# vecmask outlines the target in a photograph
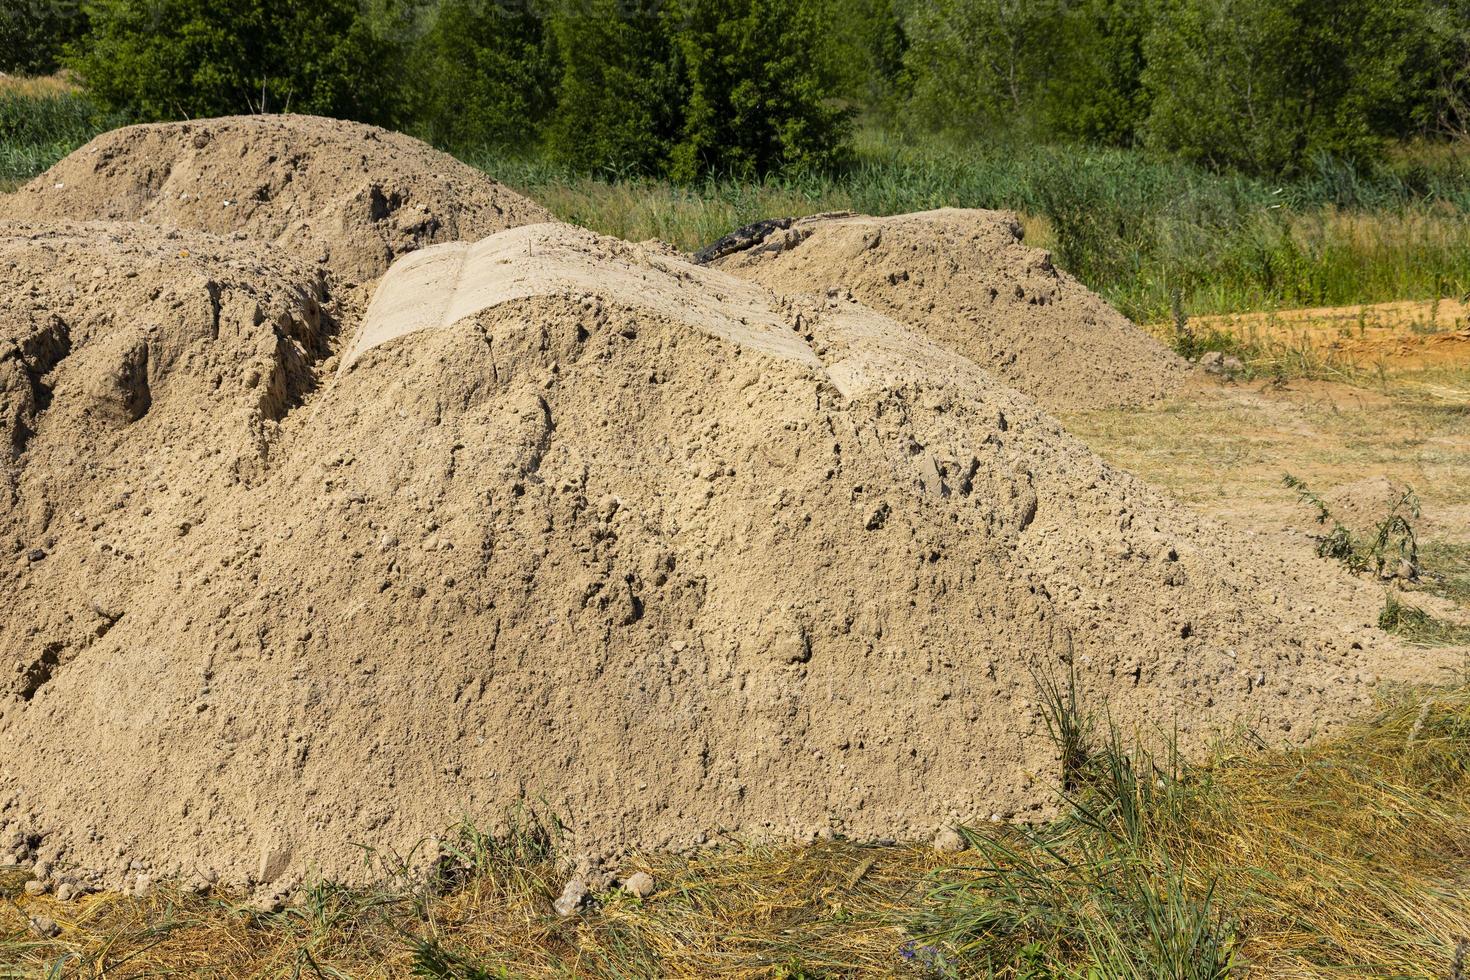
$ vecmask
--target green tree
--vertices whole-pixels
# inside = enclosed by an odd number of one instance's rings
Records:
[[[432,14],[426,31],[414,47],[408,90],[410,126],[431,142],[458,148],[482,145],[522,146],[534,139],[552,108],[557,66],[545,10],[524,0],[443,0]]]
[[[622,174],[659,172],[665,168],[679,128],[683,93],[674,49],[654,0],[561,0],[553,11],[550,24],[562,60],[555,106],[547,131],[547,146],[552,158],[579,170]]]
[[[901,93],[903,85],[903,59],[907,44],[898,0],[814,0],[814,9],[821,31],[817,53],[825,59],[824,71],[835,84],[836,95],[864,109],[891,109],[893,100]]]
[[[79,0],[6,0],[0,7],[0,71],[24,75],[42,75],[57,71],[65,44],[79,36],[86,27]]]
[[[1151,4],[1137,0],[1080,0],[1066,8],[1057,22],[1055,39],[1048,47],[1051,54],[1044,112],[1047,129],[1056,136],[1098,144],[1125,146],[1134,144],[1149,109],[1142,81],[1144,61],[1143,44],[1150,24]]]
[[[353,0],[317,0],[311,3],[280,3],[273,0],[90,0],[87,6],[88,30],[66,61],[83,79],[89,91],[107,106],[147,120],[286,110],[323,114],[376,122],[390,122],[397,112],[403,45],[382,29],[382,18]]]
[[[670,175],[685,180],[711,172],[747,177],[783,168],[827,169],[841,162],[849,150],[850,112],[834,103],[836,82],[820,54],[818,28],[813,6],[803,0],[685,0],[670,7],[671,32],[688,83],[681,134],[671,153]]]
[[[1411,131],[1470,140],[1470,0],[1425,0],[1422,21],[1425,29],[1417,35],[1424,51],[1410,62],[1418,69],[1422,83],[1403,94],[1420,96],[1408,108],[1406,123]]]
[[[1421,88],[1415,77],[1424,29],[1422,3],[1408,0],[1165,0],[1145,41],[1143,80],[1150,106],[1145,138],[1152,147],[1218,168],[1236,168],[1261,175],[1298,172],[1320,154],[1369,163],[1381,153],[1384,136],[1406,124]]]
[[[1039,130],[1038,109],[1050,78],[1056,37],[1065,9],[1065,0],[938,0],[914,5],[904,25],[908,40],[905,63],[912,88],[910,108],[914,122],[929,129],[968,135],[1000,129]]]

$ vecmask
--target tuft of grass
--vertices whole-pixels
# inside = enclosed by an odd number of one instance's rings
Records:
[[[1470,626],[1453,623],[1433,617],[1422,609],[1405,602],[1391,591],[1386,596],[1378,621],[1380,628],[1403,637],[1413,643],[1426,646],[1451,646],[1470,645]]]
[[[940,875],[914,928],[944,956],[948,975],[1105,978],[1264,976],[1303,977],[1338,971],[1371,975],[1447,975],[1470,910],[1462,855],[1470,839],[1470,687],[1441,692],[1396,692],[1379,717],[1338,739],[1296,751],[1227,753],[1205,766],[1185,766],[1172,752],[1159,759],[1111,731],[1091,755],[1089,780],[1066,800],[1066,813],[1050,826],[974,836],[977,861]]]
[[[1459,544],[1444,542],[1433,542],[1425,545],[1422,550],[1422,561],[1425,571],[1423,578],[1426,590],[1441,597],[1464,604],[1470,604],[1470,544]]]

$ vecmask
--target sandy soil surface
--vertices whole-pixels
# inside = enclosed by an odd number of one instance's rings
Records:
[[[1192,318],[1189,322],[1198,330],[1224,330],[1248,342],[1291,349],[1308,348],[1326,361],[1364,369],[1382,368],[1394,372],[1470,365],[1470,309],[1463,300],[1446,299],[1438,301],[1406,301],[1363,306],[1311,308]],[[1159,324],[1149,327],[1156,336],[1167,337],[1173,325]]]
[[[402,134],[346,121],[299,115],[261,115],[133,126],[104,133],[13,194],[0,200],[0,217],[28,221],[62,219],[127,221],[268,242],[325,267],[348,282],[363,282],[381,275],[394,258],[428,244],[481,237],[515,225],[550,219],[549,213],[468,165]]]
[[[917,329],[1054,411],[1145,404],[1176,392],[1186,376],[1186,366],[1179,358],[1054,264],[1049,252],[1024,245],[1019,217],[1009,212],[942,209],[899,216],[819,215],[763,230],[740,241],[738,249],[712,258],[711,264],[784,293],[833,293],[852,297]]]

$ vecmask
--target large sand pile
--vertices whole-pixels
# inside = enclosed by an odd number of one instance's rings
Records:
[[[1050,253],[1023,245],[1020,223],[1008,212],[946,209],[882,218],[852,215],[822,216],[770,224],[713,249],[703,256],[720,268],[785,293],[837,290],[918,329],[1049,408],[1061,411],[1134,405],[1175,393],[1185,376],[1186,364],[1053,263]]]
[[[340,276],[357,281],[378,277],[397,256],[431,243],[480,238],[512,226],[551,219],[546,210],[501,186],[482,172],[403,134],[345,121],[300,115],[262,115],[127,127],[103,134],[0,203],[0,218],[134,221],[271,242],[308,261],[321,261]]]
[[[313,273],[237,243],[191,238],[187,260],[170,259],[176,240],[88,229],[4,238],[0,288],[34,298],[6,327],[5,419],[19,419],[0,610],[5,657],[17,665],[0,716],[0,844],[58,874],[75,864],[114,884],[163,872],[280,885],[310,870],[349,880],[365,873],[354,841],[406,851],[462,813],[487,822],[517,800],[545,801],[569,822],[575,853],[612,859],[632,847],[687,847],[720,828],[751,835],[924,836],[950,820],[1043,813],[1057,774],[1030,671],[1074,659],[1088,700],[1129,726],[1181,726],[1187,745],[1242,724],[1293,742],[1331,725],[1366,702],[1374,676],[1420,670],[1368,624],[1377,600],[1332,569],[1211,524],[1101,461],[1038,409],[973,365],[891,320],[844,300],[779,300],[754,284],[564,225],[512,229],[479,246],[432,249],[389,272],[339,374]]]

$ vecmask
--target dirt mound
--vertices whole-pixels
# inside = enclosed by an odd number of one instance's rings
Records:
[[[473,168],[408,136],[358,123],[300,115],[264,115],[133,126],[103,134],[0,203],[0,217],[24,220],[65,218],[134,221],[269,241],[308,261],[319,261],[351,281],[379,277],[395,257],[432,243],[479,238],[516,225],[549,220],[549,213]]]
[[[1380,525],[1396,514],[1412,522],[1416,517],[1417,500],[1410,489],[1383,476],[1376,476],[1326,489],[1321,496],[1330,513],[1330,519],[1346,527],[1358,541],[1371,542],[1377,537]]]
[[[947,821],[1044,813],[1057,772],[1033,676],[1074,662],[1086,701],[1145,733],[1180,726],[1187,746],[1243,724],[1271,739],[1302,740],[1364,704],[1376,672],[1425,670],[1422,651],[1405,660],[1369,623],[1377,596],[1332,570],[1210,524],[1098,459],[1047,416],[967,361],[854,302],[777,298],[739,279],[563,225],[509,230],[487,244],[429,250],[389,271],[341,373],[321,351],[332,336],[311,272],[211,239],[174,266],[174,239],[82,241],[82,234],[5,238],[0,285],[32,293],[37,311],[11,328],[6,416],[25,419],[0,587],[0,637],[17,669],[0,717],[0,845],[49,874],[120,884],[167,873],[281,886],[310,870],[349,881],[366,873],[352,841],[406,852],[461,813],[488,823],[518,800],[543,801],[568,822],[574,853],[612,860],[630,848],[692,847],[720,828],[753,836],[925,836]],[[426,283],[446,298],[436,315],[415,312]],[[135,289],[141,313],[109,317]]]
[[[714,266],[785,293],[835,289],[926,333],[1054,411],[1068,411],[1139,404],[1175,393],[1187,372],[1185,363],[1053,263],[1050,253],[1023,245],[1020,222],[1010,212],[946,209],[882,218],[853,215],[821,215],[792,222],[767,223],[755,234],[735,237],[728,246],[707,252]]]

